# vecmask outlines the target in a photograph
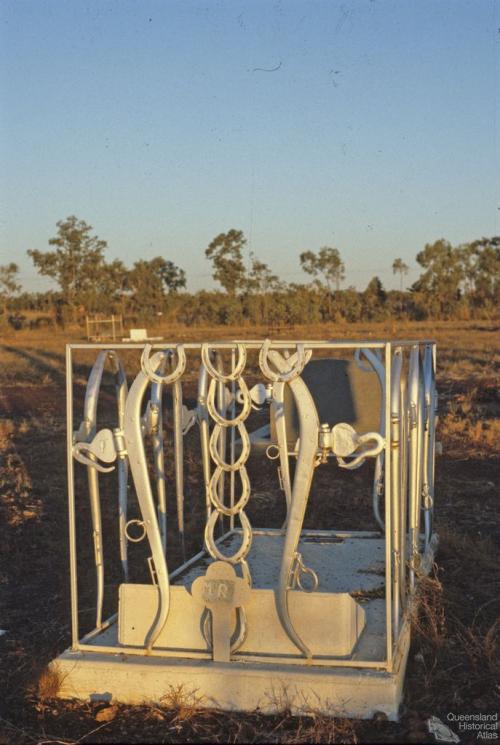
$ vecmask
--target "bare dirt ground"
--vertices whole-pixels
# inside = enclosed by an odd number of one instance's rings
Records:
[[[189,694],[172,690],[161,706],[154,708],[117,706],[105,713],[102,704],[63,702],[51,698],[50,681],[42,674],[48,662],[69,645],[69,591],[66,503],[64,343],[82,340],[77,333],[52,332],[50,336],[20,332],[0,341],[0,628],[8,630],[0,639],[0,743],[178,742],[431,742],[425,720],[433,714],[445,721],[448,713],[494,713],[500,710],[500,611],[500,532],[498,528],[500,405],[498,378],[500,363],[499,326],[488,322],[453,323],[297,328],[288,335],[299,338],[437,338],[440,411],[439,439],[443,444],[443,455],[437,459],[436,528],[441,541],[434,573],[421,587],[422,603],[415,622],[400,723],[388,723],[383,716],[367,722],[311,717],[293,717],[286,711],[270,718],[259,714],[230,714],[208,709],[195,710]],[[370,528],[369,504],[358,497],[362,483],[336,475],[335,495],[331,498],[331,477],[317,475],[305,526]],[[254,487],[253,525],[268,523],[270,514],[279,521],[281,514],[268,487],[269,473],[264,472]],[[262,338],[267,330],[252,329],[170,330],[171,340],[247,337]],[[187,524],[193,535],[190,547],[197,550],[203,503],[195,488]],[[84,621],[92,624],[92,571],[83,583]],[[84,392],[85,368],[77,373],[77,407]],[[82,543],[89,546],[82,565],[91,567],[90,537],[81,528]],[[82,526],[89,519],[84,502],[77,507]],[[461,742],[477,742],[477,736],[460,734]],[[103,517],[112,524],[114,512]]]

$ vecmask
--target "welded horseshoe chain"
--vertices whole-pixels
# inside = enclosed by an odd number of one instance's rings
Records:
[[[237,360],[231,372],[225,374],[211,363],[209,345],[203,344],[201,351],[202,362],[211,378],[206,401],[207,410],[215,424],[209,439],[209,451],[215,467],[207,486],[207,495],[213,508],[208,518],[205,530],[205,543],[208,551],[214,559],[228,562],[233,565],[240,564],[244,576],[250,582],[250,575],[246,558],[251,547],[252,535],[250,523],[244,511],[249,499],[251,490],[249,478],[245,464],[250,454],[250,441],[244,422],[250,413],[252,401],[248,388],[242,376],[246,361],[246,351],[243,344],[236,344]],[[238,517],[242,528],[242,543],[234,555],[226,555],[221,552],[216,544],[214,535],[217,522],[221,516]],[[216,401],[217,387],[229,381],[233,381],[240,392],[238,398],[242,405],[241,411],[231,419],[228,419],[217,410]],[[241,453],[237,460],[230,463],[226,462],[219,446],[220,440],[226,430],[237,426],[242,445]],[[240,475],[242,494],[235,504],[225,505],[223,501],[219,484],[225,473],[236,472]]]

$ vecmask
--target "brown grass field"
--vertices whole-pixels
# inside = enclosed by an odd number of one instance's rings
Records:
[[[438,440],[442,442],[443,454],[437,458],[436,527],[441,540],[433,575],[422,584],[420,610],[413,624],[413,636],[400,723],[388,723],[383,716],[371,721],[332,720],[322,716],[293,717],[285,710],[277,716],[226,713],[211,709],[195,710],[192,696],[182,691],[169,691],[162,705],[154,708],[118,706],[102,714],[103,705],[53,700],[54,682],[43,673],[48,662],[69,645],[69,583],[66,503],[64,344],[83,340],[81,332],[14,332],[0,341],[0,627],[9,632],[0,638],[0,743],[181,742],[309,743],[431,742],[425,720],[433,714],[445,721],[447,713],[496,713],[500,708],[500,573],[498,513],[500,406],[498,379],[500,364],[500,325],[481,321],[302,327],[287,333],[292,338],[435,338],[438,343],[438,383],[440,400]],[[171,341],[221,338],[265,338],[268,329],[159,329]],[[360,505],[347,499],[351,509],[342,504],[329,506],[329,519],[334,522],[341,515],[349,527],[360,527]],[[320,478],[306,515],[306,525],[315,526],[326,512]],[[256,490],[253,520],[268,514],[274,504],[263,483]],[[349,492],[340,476],[336,487],[340,498]],[[77,400],[83,394],[84,376],[78,376]],[[191,518],[193,530],[201,512],[193,508]],[[476,734],[461,736],[461,742],[477,742]],[[89,580],[88,599],[92,606],[92,588]],[[86,516],[82,504],[78,515]]]

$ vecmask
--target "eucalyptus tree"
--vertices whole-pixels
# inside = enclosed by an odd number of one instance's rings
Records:
[[[251,265],[247,280],[247,288],[249,293],[257,297],[259,316],[259,320],[263,323],[269,322],[269,307],[272,294],[278,291],[283,290],[284,284],[277,275],[273,274],[268,265],[257,258],[254,253],[250,253]]]
[[[212,240],[205,252],[205,256],[212,262],[213,274],[213,279],[219,283],[229,295],[235,296],[240,291],[245,289],[247,281],[245,265],[243,259],[243,252],[246,242],[244,234],[241,230],[232,229],[225,233],[221,233]]]
[[[132,308],[136,313],[145,316],[163,311],[168,294],[174,294],[186,286],[186,278],[185,271],[177,266],[171,261],[160,257],[156,257],[150,260],[140,260],[135,262],[127,277],[127,290]]]
[[[400,292],[403,293],[403,282],[404,276],[408,274],[409,268],[407,264],[400,258],[396,258],[392,264],[392,268],[393,274],[400,274]]]
[[[470,304],[476,308],[497,308],[500,303],[500,235],[489,238],[482,238],[460,247],[461,254],[464,267],[464,283]]]
[[[341,282],[345,279],[345,266],[337,248],[324,246],[316,253],[309,250],[301,253],[299,258],[301,266],[304,272],[316,278],[316,284],[327,294],[328,314],[331,319],[332,306],[331,301],[333,283],[337,292],[339,291]]]
[[[105,265],[104,253],[107,243],[91,233],[93,227],[73,215],[57,223],[57,235],[49,240],[49,245],[54,246],[54,250],[42,252],[36,249],[29,249],[28,253],[39,273],[56,281],[60,288],[63,302],[68,305],[74,318],[79,306],[83,305],[87,308],[95,304],[96,291]]]
[[[412,286],[412,291],[420,294],[424,301],[427,314],[434,317],[447,316],[455,311],[462,297],[462,285],[465,275],[462,251],[453,247],[449,241],[441,239],[431,244],[426,244],[425,248],[417,254],[416,261],[425,270]]]
[[[20,291],[21,287],[17,280],[17,276],[19,272],[19,268],[17,264],[12,261],[8,264],[0,266],[0,300],[4,314],[6,313],[8,304],[14,295]]]

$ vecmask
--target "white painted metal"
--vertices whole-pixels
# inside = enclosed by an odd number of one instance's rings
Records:
[[[221,659],[226,661],[227,681],[243,658],[249,686],[254,662],[274,672],[283,667],[293,685],[302,685],[304,670],[327,676],[347,694],[357,668],[379,693],[391,690],[390,716],[396,716],[408,643],[408,607],[412,601],[407,588],[414,589],[420,573],[430,567],[437,539],[432,533],[435,431],[435,345],[431,342],[274,342],[246,341],[174,344],[121,345],[121,349],[138,350],[142,365],[128,392],[125,374],[109,345],[72,345],[67,349],[68,480],[73,651],[59,658],[63,666],[80,659],[70,679],[80,691],[94,679],[92,670],[111,670],[113,689],[122,701],[134,697],[129,684],[106,659],[120,651],[126,653],[132,678],[141,665],[174,681],[176,669],[198,666],[188,680],[199,681],[200,671],[212,674]],[[169,575],[167,564],[165,458],[163,431],[163,385],[172,385],[173,453],[179,534],[183,541],[185,496],[183,437],[192,419],[181,401],[189,354],[199,365],[197,414],[206,508],[205,548]],[[382,407],[378,431],[358,431],[344,421],[320,422],[312,394],[300,376],[314,352],[350,351],[364,356],[381,383]],[[117,614],[106,620],[101,617],[104,579],[98,474],[116,461],[119,480],[120,516],[120,554],[126,573],[126,470],[129,463],[141,515],[138,524],[148,541],[153,582],[149,585],[122,585]],[[384,533],[304,531],[303,522],[315,468],[332,457],[341,468],[359,468],[369,456],[376,459],[373,508]],[[278,445],[276,450],[287,506],[287,519],[282,529],[254,529],[244,511],[252,496],[247,463],[252,447],[245,423],[253,408],[270,404]],[[79,641],[74,459],[84,462],[88,472],[97,578],[96,628]],[[343,549],[353,541],[376,550],[382,561],[377,571],[383,596],[359,606],[347,593],[356,591],[352,574],[342,572],[349,560]],[[99,352],[89,380],[83,424],[73,442],[72,355],[80,348]],[[105,361],[110,358],[117,379],[118,425],[114,430],[96,430],[97,396]],[[299,436],[294,448],[288,443],[283,413],[286,385],[291,393],[298,413]],[[245,379],[247,359],[252,352],[269,384],[249,387]],[[145,438],[151,437],[156,499],[150,482]],[[270,561],[275,571],[271,585],[260,586],[261,566]],[[335,575],[345,579],[344,590],[327,585],[329,560]],[[263,539],[274,541],[274,559],[255,552]],[[239,708],[248,708],[253,697],[235,693],[232,703]],[[222,351],[230,353],[231,369],[223,369]],[[143,417],[143,399],[151,384],[150,401]],[[307,542],[322,547],[320,554],[312,554]],[[292,484],[289,457],[296,458]],[[384,492],[384,519],[378,502]],[[370,687],[363,688],[368,710]],[[145,692],[149,673],[141,672]],[[198,580],[195,603],[191,583]],[[226,523],[230,532],[216,537]],[[230,484],[225,497],[224,479]],[[348,713],[359,711],[353,703]]]
[[[112,439],[112,434],[108,429],[97,434],[97,413],[99,396],[105,364],[110,361],[116,381],[117,413],[117,428],[123,430],[125,404],[127,396],[127,382],[122,364],[114,351],[106,350],[99,353],[90,373],[85,394],[83,417],[78,431],[73,434],[73,451],[74,457],[87,465],[87,475],[88,479],[97,585],[96,612],[96,627],[100,628],[102,624],[102,613],[104,598],[104,567],[102,521],[98,471],[105,472],[114,469],[101,467],[97,462],[97,455],[92,452],[92,446],[99,448],[94,453],[100,452],[100,459],[103,460],[105,441],[102,436],[107,432],[111,440],[112,456],[108,463],[116,459]],[[125,527],[127,519],[127,490],[128,470],[125,458],[119,458],[118,467],[118,497],[120,554],[125,578],[128,579],[128,569]]]

